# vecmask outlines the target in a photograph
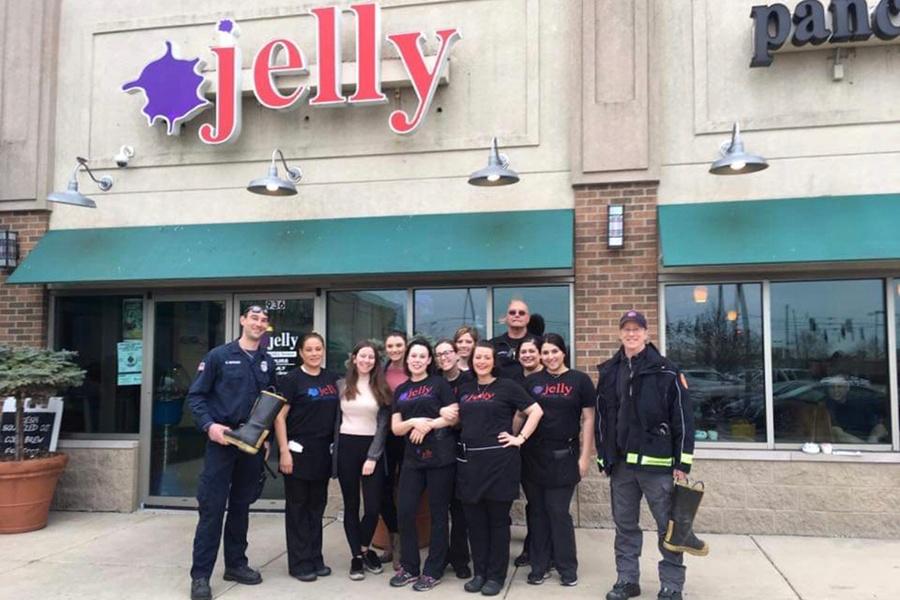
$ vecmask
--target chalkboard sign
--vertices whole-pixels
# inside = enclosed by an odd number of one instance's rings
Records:
[[[40,405],[27,400],[23,422],[25,455],[31,457],[43,453],[56,451],[58,436],[61,422],[62,404],[61,398],[51,398],[47,405]],[[15,399],[7,398],[3,404],[2,420],[0,418],[0,454],[10,456],[15,454]]]

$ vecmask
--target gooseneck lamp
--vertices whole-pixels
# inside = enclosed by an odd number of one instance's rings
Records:
[[[73,171],[67,186],[67,190],[63,192],[54,192],[48,195],[47,200],[53,202],[89,208],[96,208],[96,203],[90,198],[79,192],[79,186],[77,178],[78,171],[82,169],[86,171],[94,182],[97,184],[100,190],[105,192],[112,188],[113,184],[113,179],[108,176],[103,176],[98,180],[88,166],[88,159],[81,157],[75,157],[78,163]]]
[[[271,162],[267,176],[253,180],[247,185],[247,190],[253,193],[270,196],[288,196],[297,194],[296,184],[300,182],[302,178],[302,171],[297,167],[289,167],[281,150],[276,148],[273,152]],[[275,156],[279,156],[286,172],[288,179],[284,179],[278,176],[278,170]]]
[[[469,184],[477,186],[501,186],[513,184],[519,182],[519,175],[514,171],[509,168],[509,161],[507,157],[498,152],[497,138],[493,137],[487,167],[477,171],[471,174],[468,180]]]
[[[710,174],[721,175],[735,175],[753,173],[766,169],[769,165],[764,157],[746,153],[740,134],[739,124],[735,122],[733,126],[732,136],[730,142],[724,142],[720,148],[720,158],[713,162],[709,170]]]

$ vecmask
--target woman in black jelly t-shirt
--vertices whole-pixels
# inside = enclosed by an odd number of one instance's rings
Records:
[[[541,409],[518,384],[511,380],[496,377],[496,350],[490,342],[480,341],[475,346],[471,359],[472,367],[477,379],[460,390],[459,419],[461,429],[457,476],[457,494],[464,506],[469,533],[475,577],[465,585],[465,590],[472,593],[480,591],[484,595],[496,595],[503,589],[509,564],[510,524],[509,515],[512,502],[518,495],[521,465],[518,449],[537,427],[542,415]],[[512,435],[514,417],[518,410],[528,416],[519,435]]]
[[[322,519],[326,505],[328,484],[332,468],[331,447],[336,416],[340,404],[336,376],[322,368],[325,344],[321,336],[315,332],[304,334],[298,345],[302,365],[277,380],[278,392],[288,400],[288,404],[279,414],[275,422],[275,432],[279,447],[279,469],[284,474],[286,531],[289,573],[301,581],[314,581],[317,577],[330,575],[331,569],[324,564],[322,553]]]
[[[545,369],[526,378],[525,388],[543,410],[543,417],[535,433],[523,448],[523,486],[531,513],[529,555],[532,568],[527,580],[530,584],[539,584],[546,580],[552,557],[563,585],[572,586],[577,583],[577,563],[574,528],[569,508],[575,486],[587,472],[593,445],[593,433],[595,416],[593,383],[585,373],[567,368],[567,348],[561,336],[551,333],[545,336],[541,344],[541,358]]]
[[[428,591],[438,584],[445,568],[448,544],[448,513],[455,474],[455,440],[450,428],[456,420],[440,416],[441,407],[456,405],[456,400],[448,383],[441,376],[432,374],[433,364],[433,350],[425,339],[413,339],[406,349],[405,366],[410,379],[395,388],[393,405],[392,428],[394,435],[407,437],[399,481],[397,505],[401,547],[401,568],[390,581],[390,586],[399,587],[415,582],[414,587],[417,591]],[[428,489],[431,524],[429,553],[421,573],[416,525],[416,515],[420,497]]]

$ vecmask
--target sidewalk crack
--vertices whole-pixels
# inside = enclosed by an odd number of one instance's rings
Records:
[[[784,573],[775,563],[769,555],[753,535],[748,536],[771,565],[782,578],[794,594],[798,600],[804,600],[803,596],[798,591],[793,585]]]

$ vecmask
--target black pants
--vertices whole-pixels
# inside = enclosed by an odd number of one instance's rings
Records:
[[[371,542],[377,524],[384,478],[384,471],[381,459],[376,465],[374,472],[367,476],[361,476],[362,467],[367,458],[367,453],[373,438],[369,436],[340,434],[338,446],[338,477],[343,497],[344,513],[343,525],[352,556],[361,555],[361,549],[368,547]],[[364,514],[361,520],[359,515],[360,501],[360,488],[362,491]]]
[[[263,457],[262,453],[253,456],[243,452],[231,445],[225,446],[209,441],[207,445],[203,469],[200,476],[197,496],[199,517],[193,544],[193,562],[191,570],[191,578],[209,578],[212,574],[224,528],[224,561],[227,569],[248,565],[246,554],[249,517],[249,506],[256,493]],[[227,520],[225,517],[227,504]]]
[[[328,480],[305,480],[289,476],[284,478],[285,490],[285,523],[289,573],[294,576],[308,573],[324,565],[322,553],[322,521],[327,501]]]
[[[522,483],[532,515],[529,526],[530,545],[528,549],[533,573],[544,573],[549,569],[550,561],[554,560],[558,572],[564,576],[575,577],[577,573],[577,559],[574,526],[569,509],[575,486],[547,487],[524,479]]]
[[[510,557],[510,512],[512,501],[482,500],[475,504],[464,504],[471,547],[474,574],[482,576],[489,580],[505,583]]]
[[[420,575],[420,561],[418,545],[418,534],[416,526],[416,516],[420,499],[424,491],[428,490],[431,525],[429,553],[422,571],[425,575],[438,579],[442,576],[447,560],[449,531],[449,507],[455,479],[455,463],[444,467],[429,469],[418,469],[405,466],[401,471],[398,496],[398,520],[400,528],[401,548],[401,565],[404,570],[415,576]]]
[[[450,541],[448,559],[449,564],[453,566],[454,570],[458,570],[463,567],[467,567],[470,559],[470,555],[468,539],[467,523],[462,502],[455,495],[451,498],[450,509],[451,524],[450,533]]]
[[[380,513],[389,532],[395,534],[399,531],[396,501],[394,497],[405,448],[405,438],[401,436],[395,436],[389,431],[387,435],[383,460],[385,475],[382,491]]]

